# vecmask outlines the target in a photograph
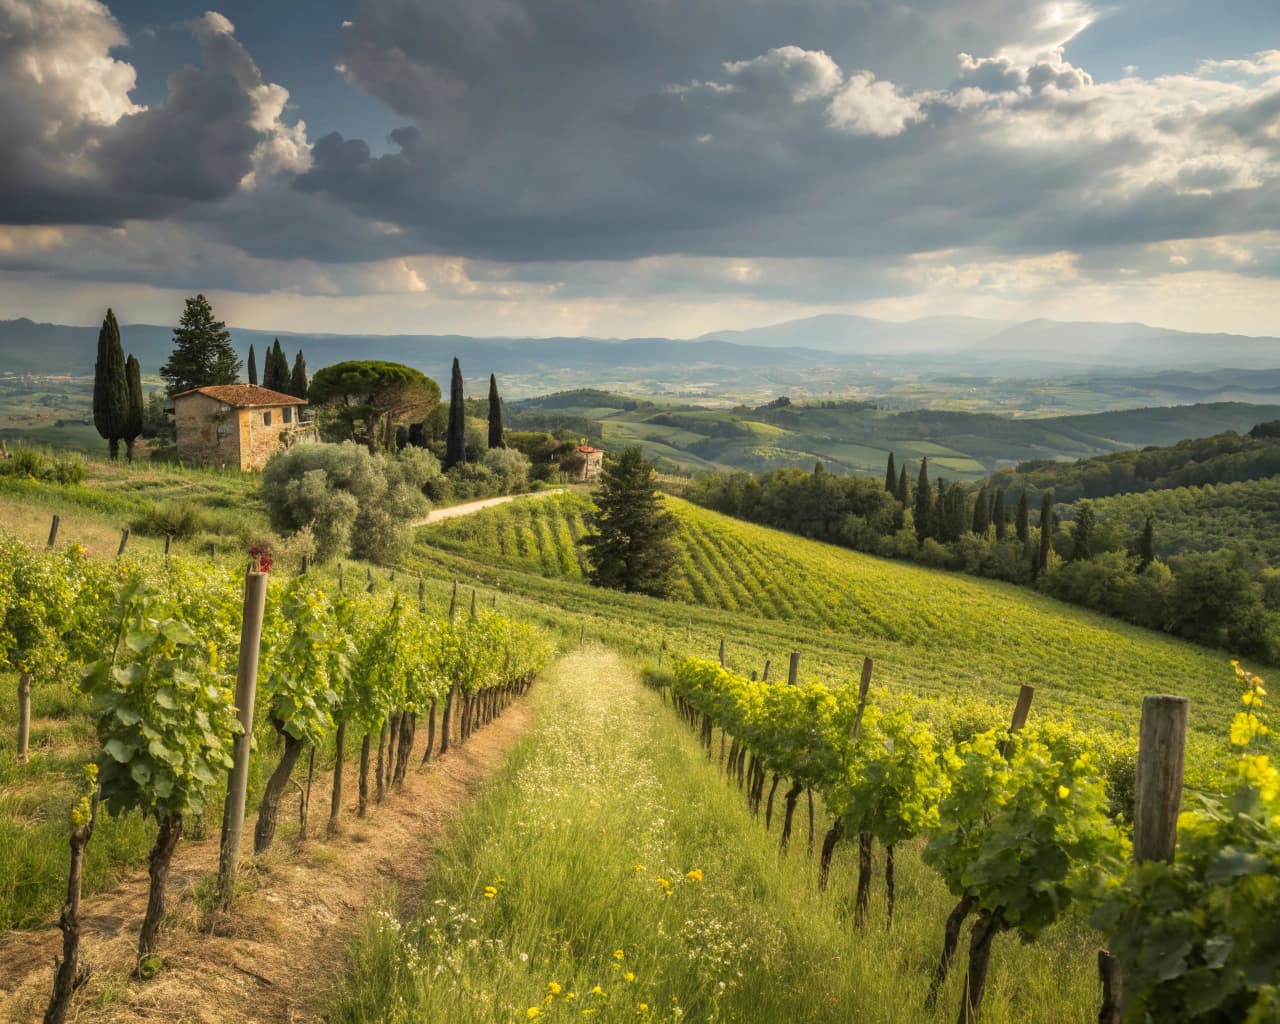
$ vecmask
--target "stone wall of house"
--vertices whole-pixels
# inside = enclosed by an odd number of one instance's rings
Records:
[[[583,480],[588,481],[595,480],[601,475],[603,467],[603,452],[598,452],[586,453],[583,469]]]
[[[180,462],[187,465],[214,466],[240,466],[239,430],[237,424],[239,410],[229,408],[206,394],[194,394],[175,401],[174,406],[177,454]]]
[[[283,445],[282,435],[296,432],[299,425],[301,406],[240,409],[239,450],[241,454],[241,468],[245,470],[261,470],[269,459]]]

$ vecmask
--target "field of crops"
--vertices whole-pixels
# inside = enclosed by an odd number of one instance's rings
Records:
[[[767,658],[777,667],[793,649],[803,653],[803,677],[844,685],[868,655],[876,659],[878,685],[933,702],[941,711],[970,701],[997,709],[1002,718],[1022,683],[1037,686],[1036,714],[1064,717],[1123,738],[1135,738],[1142,696],[1164,691],[1193,699],[1189,766],[1194,777],[1199,765],[1217,761],[1237,698],[1225,655],[1057,602],[1028,590],[875,558],[738,521],[668,498],[678,518],[679,559],[674,602],[604,591],[584,581],[578,549],[570,546],[584,529],[585,500],[574,495],[522,505],[515,503],[420,532],[413,566],[430,575],[450,575],[502,590],[504,601],[516,601],[549,624],[584,621],[590,634],[645,658],[654,658],[664,644],[670,652],[708,655],[725,636],[731,665],[743,672],[762,669]]]

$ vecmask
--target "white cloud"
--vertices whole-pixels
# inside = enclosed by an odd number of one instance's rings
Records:
[[[905,95],[890,81],[877,81],[871,71],[858,71],[851,75],[845,85],[831,100],[828,111],[830,123],[837,128],[855,134],[883,136],[895,136],[905,131],[910,124],[924,120],[926,116],[919,99]]]
[[[841,84],[844,76],[835,61],[826,52],[805,50],[793,44],[773,49],[752,59],[724,63],[724,70],[737,81],[749,87],[787,90],[794,102],[799,103],[830,96]]]

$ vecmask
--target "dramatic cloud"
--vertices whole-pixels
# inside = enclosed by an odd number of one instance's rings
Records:
[[[1105,288],[1164,301],[1177,290],[1157,282],[1248,277],[1254,297],[1273,280],[1280,227],[1280,51],[1195,55],[1163,74],[1108,72],[1078,46],[1108,29],[1108,18],[1084,0],[923,0],[742,4],[733,0],[552,5],[539,0],[362,0],[335,31],[338,55],[315,53],[316,73],[386,109],[393,131],[312,131],[324,112],[292,109],[301,84],[268,82],[229,19],[209,10],[180,30],[200,59],[140,89],[125,30],[99,0],[0,0],[0,147],[0,274],[326,298],[352,304],[371,296],[403,296],[416,308],[501,309],[504,322],[524,303],[548,322],[622,323],[628,313],[654,320],[655,296],[689,309],[840,308],[873,302],[908,311],[921,295],[938,302],[1044,303]]]
[[[264,82],[256,65],[234,37],[232,23],[216,12],[208,12],[189,26],[201,54],[203,67],[184,67],[170,76],[165,103],[150,108],[134,103],[135,69],[110,54],[127,42],[124,33],[103,4],[88,0],[0,0],[0,93],[6,96],[6,114],[0,121],[0,142],[9,157],[0,168],[0,220],[12,223],[119,223],[127,219],[171,216],[192,204],[217,202],[252,184],[258,173],[300,172],[309,164],[304,124],[286,125],[281,121],[288,95],[282,87]]]

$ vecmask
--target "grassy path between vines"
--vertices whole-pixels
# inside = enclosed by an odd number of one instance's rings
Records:
[[[392,892],[412,902],[433,866],[432,850],[454,828],[473,789],[497,770],[532,719],[527,702],[519,699],[499,718],[424,770],[410,769],[402,791],[391,791],[381,806],[371,802],[367,819],[356,819],[357,769],[350,761],[344,777],[343,833],[325,838],[332,774],[318,772],[311,793],[311,840],[296,844],[298,800],[295,790],[283,802],[281,830],[272,851],[242,867],[243,891],[232,914],[210,924],[203,911],[217,864],[218,835],[199,842],[182,840],[170,879],[167,924],[160,940],[165,967],[152,981],[131,981],[138,931],[147,900],[147,875],[137,871],[113,888],[86,899],[82,907],[85,929],[81,958],[93,971],[70,1016],[78,1024],[154,1021],[215,1024],[303,1024],[320,1021],[346,946],[372,906],[384,905]],[[40,1021],[49,996],[54,956],[61,951],[61,933],[53,926],[34,931],[13,931],[0,935],[0,1020],[16,1024]],[[252,821],[245,828],[246,856],[252,844]],[[421,758],[424,731],[420,728],[415,757]]]
[[[931,965],[940,948],[943,923],[953,901],[913,848],[899,852],[897,914],[886,931],[882,881],[878,880],[870,927],[860,934],[852,926],[854,868],[848,843],[837,854],[830,893],[817,894],[814,859],[805,855],[807,815],[798,813],[789,856],[778,854],[778,819],[768,834],[658,695],[644,689],[635,671],[613,653],[588,647],[553,666],[531,698],[535,724],[503,770],[488,783],[436,860],[415,912],[405,916],[391,900],[369,916],[347,960],[351,965],[329,1012],[333,1024],[567,1021],[751,1022],[755,1024],[952,1021],[958,1006],[963,960],[933,1014],[922,1010]],[[1077,921],[1067,921],[1029,947],[1006,935],[997,939],[982,1022],[1084,1022],[1096,1019],[1095,935]],[[818,842],[828,822],[818,813]]]

